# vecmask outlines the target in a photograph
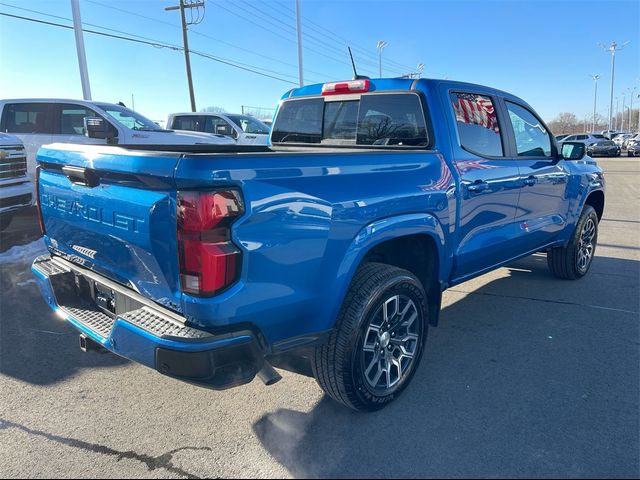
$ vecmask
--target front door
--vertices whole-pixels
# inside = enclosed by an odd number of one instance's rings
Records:
[[[517,209],[516,218],[522,251],[532,251],[553,242],[560,234],[566,225],[569,206],[567,193],[569,174],[565,160],[561,159],[557,152],[550,133],[534,112],[527,107],[505,100],[505,106],[509,117],[508,134],[514,143],[515,155],[514,159],[518,161],[522,186]]]

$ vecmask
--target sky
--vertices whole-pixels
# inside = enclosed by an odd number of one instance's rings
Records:
[[[561,112],[573,112],[581,119],[593,112],[594,84],[590,74],[599,74],[597,112],[606,117],[609,103],[611,54],[598,45],[630,41],[616,56],[614,96],[629,102],[628,88],[636,87],[636,97],[640,92],[640,1],[512,1],[300,0],[302,16],[304,84],[349,79],[352,75],[346,44],[351,45],[360,74],[378,77],[376,42],[382,39],[388,43],[382,53],[383,76],[394,76],[414,71],[419,63],[424,64],[423,77],[466,81],[492,86],[524,98],[548,121]],[[295,0],[205,0],[203,21],[189,27],[189,48],[227,63],[192,53],[191,60],[197,109],[214,106],[238,113],[243,105],[273,109],[283,93],[298,85],[298,66],[295,21]],[[183,46],[179,12],[163,10],[179,0],[79,0],[84,28],[154,43],[150,45],[84,32],[84,41],[93,100],[123,102],[136,110],[154,120],[165,120],[168,113],[190,110],[183,51],[156,45]],[[83,98],[73,30],[0,15],[0,98],[48,97],[63,98]],[[0,12],[71,26],[71,0],[0,0]]]

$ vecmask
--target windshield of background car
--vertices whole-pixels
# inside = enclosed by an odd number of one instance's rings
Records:
[[[229,119],[246,133],[251,134],[269,134],[269,127],[260,121],[254,118],[249,116],[231,115],[226,115]]]
[[[285,101],[281,106],[274,125],[272,135],[272,143],[306,143],[336,145],[428,146],[428,139],[426,125],[420,97],[416,94],[396,93],[392,94],[365,94],[355,99],[335,100],[322,97]]]
[[[106,112],[113,120],[127,128],[134,130],[157,131],[163,131],[163,129],[151,120],[127,108],[118,105],[104,104],[97,104],[100,108]]]

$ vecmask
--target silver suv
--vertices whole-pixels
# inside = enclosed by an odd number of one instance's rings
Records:
[[[27,160],[24,146],[19,138],[4,133],[0,133],[0,232],[9,226],[15,212],[19,209],[29,206],[33,203],[34,197],[32,184],[30,180],[27,176]]]
[[[583,133],[585,134],[578,134],[570,135],[564,138],[559,142],[561,146],[565,142],[579,142],[583,143],[587,146],[591,145],[598,142],[608,140],[608,138],[601,134],[589,134]]]

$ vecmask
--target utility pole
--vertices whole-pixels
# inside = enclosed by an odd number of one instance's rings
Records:
[[[416,68],[417,72],[417,78],[421,78],[421,76],[425,66],[423,63],[419,63]]]
[[[303,64],[302,41],[301,18],[300,0],[296,0],[296,21],[297,43],[298,61],[299,81],[299,85],[301,88],[304,84],[303,75]]]
[[[621,124],[620,131],[624,131],[625,103],[625,93],[623,93],[622,96],[622,107]]]
[[[377,42],[377,46],[379,65],[379,77],[382,78],[382,50],[389,44],[385,41],[381,41],[383,40]]]
[[[614,84],[615,62],[615,52],[623,49],[629,42],[629,40],[620,46],[614,41],[608,47],[601,44],[600,45],[605,51],[609,51],[611,54],[611,85],[610,94],[609,117],[608,127],[609,133],[609,139],[611,136],[612,119],[613,101]],[[624,113],[624,106],[623,108],[623,115]]]
[[[185,9],[197,9],[205,6],[204,1],[199,2],[191,0],[186,0],[190,3],[185,4],[185,0],[179,0],[179,5],[165,8],[165,11],[180,10],[183,33],[183,39],[185,59],[186,69],[190,98],[191,108],[192,112],[196,112],[196,105],[192,79],[188,40],[188,30],[187,26],[200,23],[204,17],[201,18],[198,10],[198,17],[194,22],[192,13],[189,24],[186,20]]]
[[[618,129],[617,128],[617,118],[619,110],[619,97],[616,97],[616,105],[614,117],[614,130]]]
[[[598,74],[592,74],[591,77],[594,81],[594,100],[593,113],[592,132],[595,132],[596,116],[596,112],[597,90],[597,81],[602,77]]]
[[[71,0],[72,14],[76,45],[83,95],[83,100],[92,100],[91,95],[84,42],[81,17],[80,12],[79,0]]]

